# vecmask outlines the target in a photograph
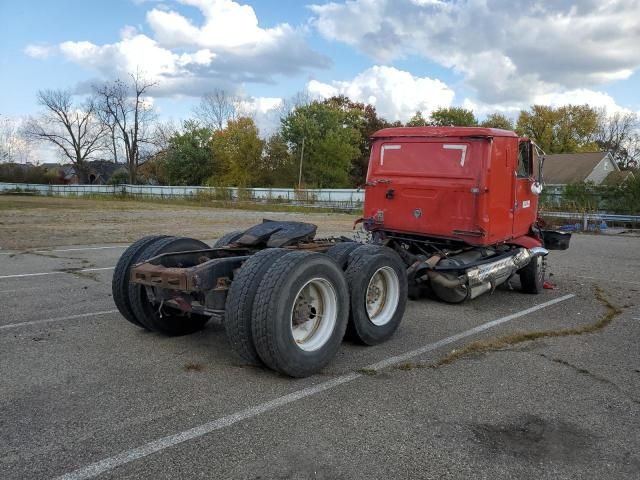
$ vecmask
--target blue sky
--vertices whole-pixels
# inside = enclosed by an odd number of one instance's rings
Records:
[[[530,2],[523,0],[338,0],[332,2],[198,0],[22,1],[0,0],[0,72],[0,116],[19,117],[36,113],[35,93],[44,88],[70,88],[82,94],[89,84],[124,76],[137,65],[160,86],[151,94],[162,118],[186,119],[201,94],[219,87],[246,97],[264,128],[270,128],[268,111],[281,99],[306,89],[315,98],[342,93],[360,101],[373,103],[380,113],[391,120],[405,120],[418,109],[427,113],[438,106],[459,105],[474,109],[480,117],[496,110],[512,115],[534,103],[587,103],[612,110],[640,111],[640,57],[639,0]]]

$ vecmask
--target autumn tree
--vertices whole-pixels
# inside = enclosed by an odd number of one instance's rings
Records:
[[[295,158],[302,159],[303,183],[321,188],[337,188],[350,186],[350,171],[354,160],[361,156],[362,134],[353,124],[360,115],[341,104],[342,101],[315,101],[295,109],[282,121],[282,135],[288,143]],[[304,140],[304,152],[302,148]]]
[[[42,90],[37,92],[37,102],[44,109],[39,117],[30,119],[25,126],[24,131],[26,136],[37,141],[45,142],[52,145],[72,164],[81,183],[87,183],[89,174],[87,162],[105,147],[103,142],[106,134],[106,129],[96,114],[96,103],[94,98],[89,98],[81,104],[74,104],[70,90]]]
[[[587,105],[568,105],[557,107],[534,105],[527,111],[521,111],[518,118],[516,129],[519,133],[532,139],[547,153],[568,153],[600,150],[595,140],[598,129],[599,111]]]
[[[260,170],[264,143],[253,120],[247,117],[241,117],[236,120],[231,120],[227,122],[226,128],[214,132],[212,143],[213,154],[217,163],[217,169],[214,183],[223,186],[251,187],[256,186],[259,181],[258,174]]]
[[[488,115],[480,124],[481,127],[490,128],[496,128],[510,131],[514,130],[514,123],[512,119],[503,114],[497,112]]]
[[[451,126],[468,127],[477,126],[478,122],[473,112],[473,111],[460,107],[448,107],[444,108],[440,108],[433,111],[430,116],[429,123],[430,125],[442,127]]]
[[[120,79],[94,87],[99,101],[98,106],[103,125],[103,129],[112,132],[111,137],[114,154],[117,150],[116,140],[121,141],[129,174],[129,182],[133,184],[137,182],[137,169],[141,159],[144,147],[151,143],[151,124],[155,117],[152,106],[148,98],[150,91],[157,83],[145,78],[141,72],[131,73],[127,82]]]

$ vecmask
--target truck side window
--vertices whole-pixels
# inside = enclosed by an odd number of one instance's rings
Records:
[[[530,154],[530,150],[528,141],[519,143],[518,155],[517,176],[523,178],[527,178],[531,176],[532,172],[532,160]]]

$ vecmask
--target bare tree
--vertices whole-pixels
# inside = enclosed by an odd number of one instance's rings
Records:
[[[25,137],[20,127],[21,119],[3,118],[0,114],[0,162],[28,163],[31,157],[31,145],[29,139]]]
[[[609,151],[621,168],[627,168],[637,163],[639,159],[638,145],[640,141],[639,132],[640,123],[637,114],[633,113],[618,112],[608,115],[604,109],[599,112],[598,126],[595,141],[601,149]]]
[[[277,108],[278,114],[281,120],[288,117],[291,112],[298,108],[310,105],[313,101],[311,95],[308,90],[297,91],[299,92],[287,99],[284,99]]]
[[[211,92],[204,95],[201,99],[199,105],[194,108],[194,113],[198,120],[207,128],[214,130],[222,130],[226,125],[228,121],[237,119],[241,102],[240,98],[230,94],[226,91],[222,89],[216,89]]]
[[[94,98],[89,98],[83,105],[74,105],[71,92],[67,90],[40,90],[37,95],[38,104],[43,107],[43,111],[39,118],[30,118],[24,129],[26,136],[37,141],[47,142],[53,145],[73,164],[80,182],[86,183],[88,179],[88,169],[87,162],[98,152],[104,148],[105,128],[96,115],[96,108]]]
[[[180,130],[173,120],[168,120],[161,122],[156,122],[153,129],[152,142],[156,151],[162,151],[168,149],[170,139],[176,135]]]
[[[138,71],[130,76],[130,82],[125,82],[119,79],[113,82],[93,87],[99,99],[100,116],[106,129],[111,131],[112,150],[116,153],[118,140],[123,143],[130,183],[135,183],[137,171],[144,145],[150,142],[150,124],[154,118],[152,107],[146,98],[149,92],[158,83],[147,79]]]

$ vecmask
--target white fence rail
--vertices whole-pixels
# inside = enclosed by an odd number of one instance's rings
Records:
[[[235,201],[240,200],[253,201],[263,203],[280,203],[344,209],[353,209],[360,208],[364,199],[364,191],[355,189],[308,189],[302,190],[279,188],[253,188],[241,189],[233,187],[166,186],[136,185],[55,185],[15,183],[0,183],[0,193],[21,192],[52,196],[114,195],[125,195],[160,198],[206,198]]]

